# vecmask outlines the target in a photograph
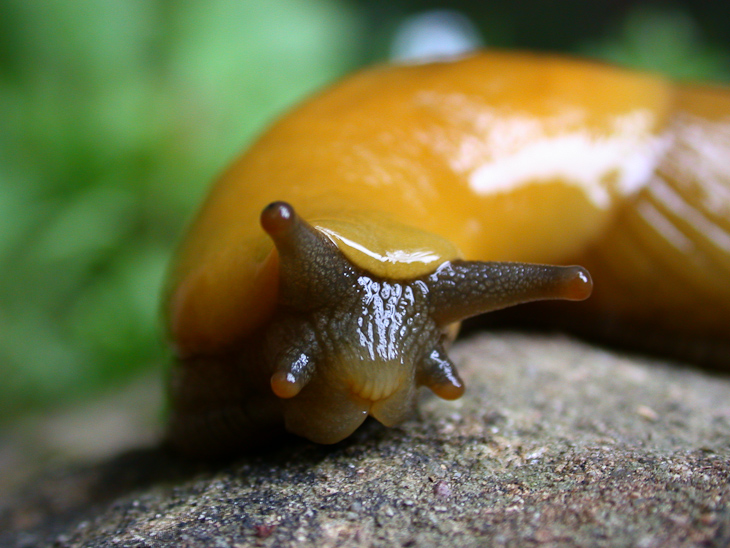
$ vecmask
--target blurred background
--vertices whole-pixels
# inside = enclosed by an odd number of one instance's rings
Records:
[[[406,0],[87,0],[0,0],[0,466],[20,457],[14,447],[23,442],[50,456],[88,442],[90,455],[116,450],[123,438],[133,443],[155,431],[162,413],[162,379],[167,357],[159,326],[159,295],[167,262],[188,220],[213,178],[275,117],[302,97],[358,67],[387,59],[460,51],[478,46],[559,51],[591,56],[688,79],[722,81],[730,80],[730,5],[716,0],[650,3],[621,0],[410,1]]]

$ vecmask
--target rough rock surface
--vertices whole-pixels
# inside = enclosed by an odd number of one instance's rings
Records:
[[[101,463],[63,467],[44,474],[0,502],[0,546],[112,547],[207,546],[220,548],[250,546],[547,546],[729,546],[730,536],[730,381],[677,364],[616,354],[565,338],[502,333],[482,336],[458,343],[451,352],[469,389],[461,400],[448,403],[426,395],[418,418],[391,430],[370,422],[347,441],[327,448],[296,439],[269,453],[215,466],[184,463],[153,449],[133,451]]]

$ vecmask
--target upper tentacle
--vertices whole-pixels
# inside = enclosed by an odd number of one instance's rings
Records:
[[[592,291],[592,280],[587,270],[579,266],[556,266],[533,264],[501,262],[454,261],[445,263],[435,272],[426,278],[425,282],[429,289],[433,317],[438,324],[445,325],[479,314],[530,301],[552,299],[581,300],[586,299]]]
[[[263,228],[273,240],[279,255],[279,303],[300,308],[315,308],[325,303],[338,299],[338,288],[346,287],[348,275],[353,271],[350,265],[330,240],[298,215],[292,206],[285,202],[273,202],[262,211],[260,219]]]

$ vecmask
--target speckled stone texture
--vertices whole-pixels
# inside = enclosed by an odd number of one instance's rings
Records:
[[[216,466],[185,463],[153,449],[134,451],[100,463],[57,467],[4,498],[0,511],[0,546],[118,547],[369,546],[520,546],[642,546],[730,546],[730,380],[681,365],[618,354],[560,337],[500,333],[480,336],[458,343],[451,352],[469,388],[461,401],[446,402],[424,395],[419,417],[391,430],[370,422],[347,441],[328,448],[293,439],[277,450]]]

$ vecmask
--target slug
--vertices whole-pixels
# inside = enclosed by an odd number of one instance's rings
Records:
[[[722,88],[674,84],[659,76],[558,56],[489,51],[443,62],[376,67],[359,72],[303,103],[270,127],[212,188],[173,261],[165,295],[167,329],[175,356],[170,385],[171,408],[167,437],[174,447],[190,455],[218,455],[251,449],[286,430],[319,443],[335,443],[350,435],[370,415],[387,426],[403,421],[413,410],[419,385],[446,399],[460,398],[465,388],[446,352],[462,319],[519,303],[544,299],[585,300],[597,282],[590,313],[607,313],[626,322],[649,321],[665,330],[728,337],[730,304],[730,94]]]

